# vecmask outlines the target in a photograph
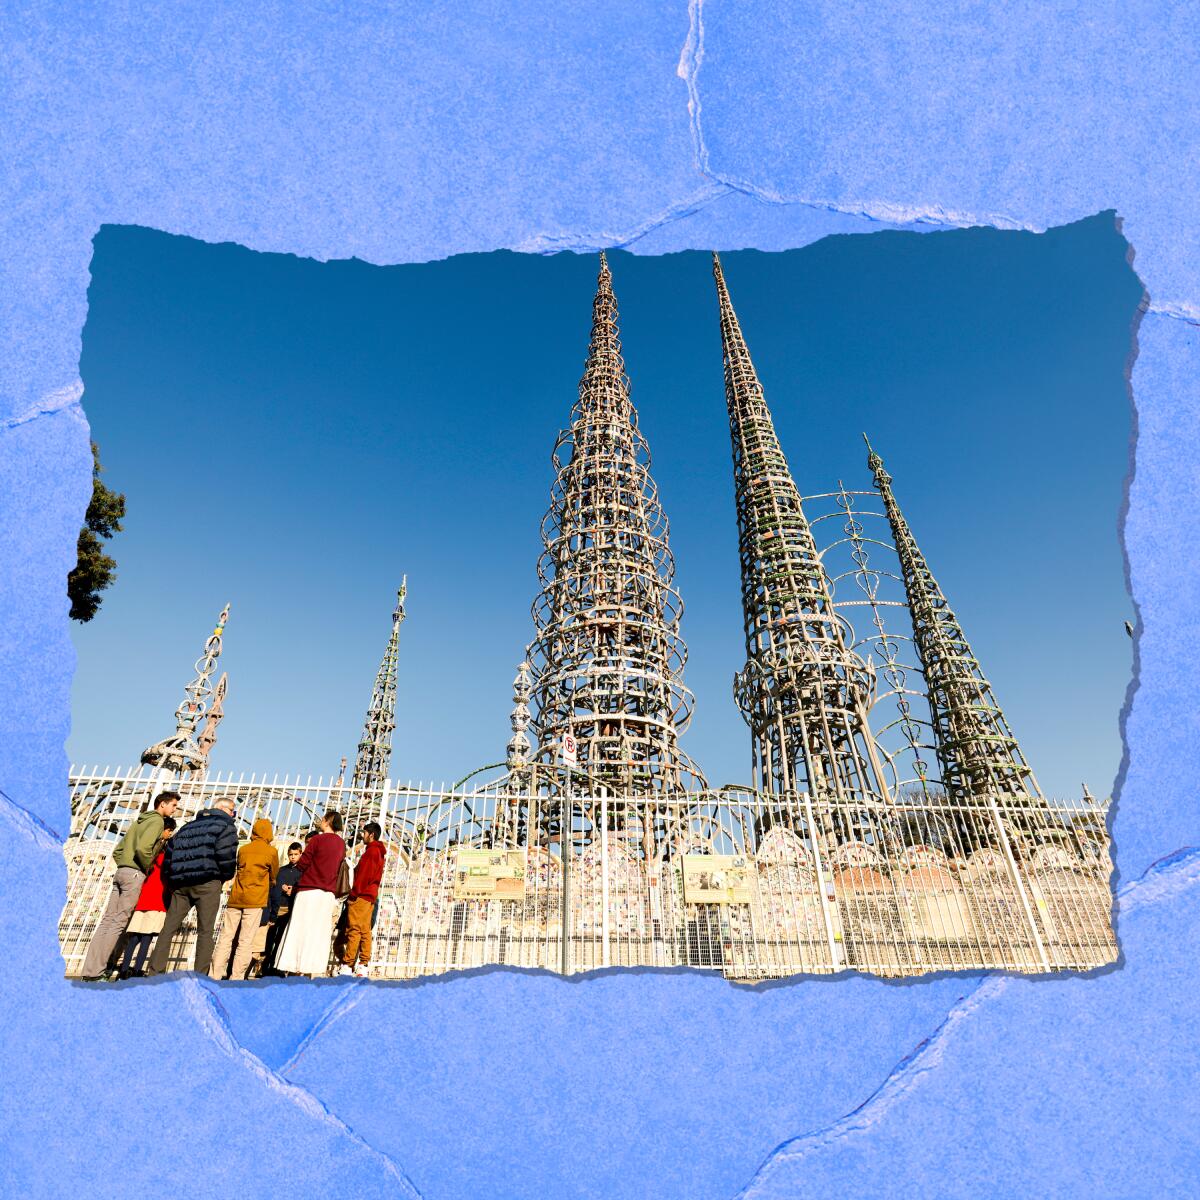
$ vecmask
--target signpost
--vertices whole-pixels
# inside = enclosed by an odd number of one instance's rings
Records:
[[[608,843],[608,788],[601,788],[601,844],[602,940],[601,965],[607,968],[610,964],[610,909]]]
[[[569,865],[571,853],[571,827],[573,823],[572,774],[578,763],[578,741],[572,733],[568,732],[563,736],[561,751],[565,774],[565,787],[560,835],[562,886],[562,932],[561,969],[564,976],[570,974],[570,950]]]

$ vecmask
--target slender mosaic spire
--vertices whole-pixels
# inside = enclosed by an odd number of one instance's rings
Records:
[[[226,604],[205,644],[204,653],[195,665],[196,677],[185,687],[185,698],[176,712],[177,729],[172,736],[146,749],[141,756],[141,763],[159,768],[163,772],[183,777],[202,774],[206,768],[207,752],[215,738],[215,720],[207,723],[201,736],[212,735],[203,748],[197,738],[197,730],[205,716],[214,693],[211,681],[222,649],[223,634],[231,606]],[[219,722],[220,703],[225,691],[222,687],[213,714]]]
[[[868,465],[884,506],[899,559],[914,630],[914,640],[927,682],[937,750],[947,791],[954,801],[998,795],[1040,797],[1038,786],[960,624],[931,571],[897,503],[891,487],[892,479],[868,441]]]
[[[534,673],[534,729],[542,762],[552,764],[568,732],[578,740],[578,795],[604,785],[613,795],[634,798],[684,790],[704,782],[677,743],[690,717],[693,699],[681,681],[686,652],[678,631],[683,604],[672,584],[674,564],[668,541],[668,526],[649,472],[650,456],[631,401],[621,352],[611,274],[603,253],[593,308],[591,340],[570,429],[559,434],[553,457],[557,474],[543,528],[544,549],[538,564],[541,592],[533,607],[537,635],[531,648]]]
[[[227,673],[223,672],[214,689],[212,704],[203,727],[197,739],[197,744],[204,761],[204,770],[207,771],[212,748],[217,739],[217,729],[224,715],[223,705],[227,692]]]
[[[496,846],[510,845],[519,836],[523,807],[533,789],[532,746],[527,731],[531,723],[529,704],[533,688],[529,662],[522,661],[512,684],[513,704],[510,719],[512,734],[506,747],[506,765],[509,772],[497,797],[493,841]]]
[[[347,807],[346,826],[352,831],[359,821],[372,814],[378,801],[374,793],[383,786],[390,768],[396,704],[399,631],[405,617],[406,575],[398,590],[389,640],[377,675],[358,748]]]
[[[516,792],[528,786],[528,770],[532,746],[526,731],[530,727],[531,720],[528,703],[532,693],[532,682],[528,662],[522,662],[513,683],[513,699],[514,705],[511,715],[512,736],[507,744],[506,763],[510,776],[510,787]]]
[[[718,256],[713,264],[719,303],[726,393],[731,432],[747,663],[735,680],[735,696],[752,733],[754,768],[760,788],[773,793],[808,792],[815,796],[872,802],[888,799],[878,751],[866,720],[873,673],[849,648],[845,624],[834,611],[830,586],[730,298]]]

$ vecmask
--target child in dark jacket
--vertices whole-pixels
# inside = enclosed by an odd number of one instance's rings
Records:
[[[296,886],[302,874],[297,865],[304,849],[299,842],[292,842],[287,851],[288,862],[280,868],[276,881],[272,889],[266,916],[269,926],[262,964],[262,974],[277,974],[274,964],[277,950],[288,924]]]

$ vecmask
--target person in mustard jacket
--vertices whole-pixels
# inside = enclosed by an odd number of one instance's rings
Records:
[[[255,942],[279,869],[278,852],[272,843],[273,829],[270,820],[261,817],[253,823],[251,840],[238,851],[236,872],[225,911],[210,971],[212,978],[219,980],[224,977],[236,940],[236,949],[229,978],[236,980],[245,979],[255,947]]]

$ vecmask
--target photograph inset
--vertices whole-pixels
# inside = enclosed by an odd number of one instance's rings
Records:
[[[1068,560],[1001,564],[995,558],[1024,536],[1016,492],[1030,463],[979,449],[979,486],[966,492],[944,456],[977,453],[945,426],[969,397],[903,419],[905,459],[920,471],[891,472],[882,426],[902,423],[886,399],[809,414],[814,431],[828,423],[844,476],[803,495],[792,465],[807,447],[785,440],[733,301],[742,255],[711,256],[709,387],[674,399],[661,459],[692,455],[694,469],[670,474],[690,498],[670,529],[632,396],[611,268],[602,252],[596,261],[590,338],[569,425],[557,435],[531,427],[534,412],[555,407],[530,371],[529,407],[495,411],[492,444],[444,395],[403,395],[414,416],[413,440],[446,456],[396,477],[395,504],[409,508],[402,535],[390,540],[365,439],[387,441],[369,416],[346,412],[324,471],[235,506],[243,538],[270,555],[270,525],[321,527],[321,488],[347,505],[371,545],[374,572],[394,572],[391,624],[355,749],[324,779],[301,764],[265,773],[275,731],[294,739],[290,754],[347,737],[336,687],[315,678],[316,646],[350,625],[347,564],[314,553],[286,577],[215,538],[181,547],[162,536],[178,513],[134,542],[131,534],[118,532],[111,543],[120,571],[91,605],[97,629],[107,610],[139,593],[146,615],[120,629],[89,661],[81,647],[81,677],[141,642],[148,623],[169,620],[180,637],[173,596],[197,611],[216,588],[218,616],[164,738],[124,745],[141,763],[131,767],[72,767],[67,899],[59,933],[68,976],[92,981],[195,970],[232,979],[349,974],[401,980],[474,966],[538,967],[568,974],[612,966],[696,966],[745,982],[856,970],[887,976],[998,968],[1029,973],[1087,970],[1114,962],[1107,800],[1043,790],[988,671],[1032,645],[1066,737],[1083,701],[1068,691],[1074,671],[1034,637],[1039,614],[996,594],[982,642],[912,512],[937,522],[935,541],[967,526],[965,555],[1014,595],[1041,569],[1048,579],[1073,569]],[[238,588],[256,593],[263,646],[275,635],[270,613],[304,631],[304,684],[281,683],[275,667],[259,662],[260,679],[272,678],[241,754],[260,753],[259,771],[220,771],[212,763],[237,671],[224,642],[239,618]],[[695,700],[685,680],[676,551],[684,535],[704,573],[686,576],[712,662],[736,652],[739,582],[741,633],[732,704],[706,687],[702,699],[717,710],[690,754],[681,745]],[[399,782],[393,768],[393,744],[409,703],[412,755],[423,743],[478,754],[449,786]],[[528,466],[504,439],[554,444],[540,552],[523,556],[537,511],[516,512],[508,504]],[[138,436],[128,415],[112,419],[88,376],[89,333],[85,331],[84,398],[114,488],[120,487],[122,438]],[[488,762],[485,715],[503,703],[495,688],[497,630],[517,649],[509,704],[511,738]],[[199,431],[209,461],[254,444],[240,419]],[[447,374],[514,379],[530,346],[513,347],[511,360],[456,364]],[[727,752],[735,708],[749,730],[749,771]],[[177,665],[144,648],[143,672],[166,688]],[[1139,298],[1130,271],[1113,309],[1126,313],[1127,340]],[[707,471],[728,428],[733,485]],[[267,459],[307,436],[280,420],[277,443],[257,450]],[[664,269],[698,282],[700,253],[674,256]],[[127,530],[154,489],[126,487]],[[565,288],[549,301],[585,335]],[[78,718],[93,745],[121,733]],[[1061,775],[1105,771],[1105,763],[1053,764]],[[464,359],[489,353],[471,348],[472,327],[455,330]],[[518,641],[522,607],[533,591],[532,628]],[[132,579],[123,575],[121,537],[131,537]],[[412,597],[423,597],[428,623],[409,621]],[[1117,690],[1111,695],[1110,765],[1116,746]],[[513,578],[479,561],[504,552]],[[226,514],[215,482],[199,498]],[[275,337],[269,317],[246,344]],[[1072,547],[1082,562],[1116,552]],[[1122,648],[1095,651],[1115,671]],[[1097,608],[1124,589],[1110,578]],[[403,355],[426,351],[414,335]]]

